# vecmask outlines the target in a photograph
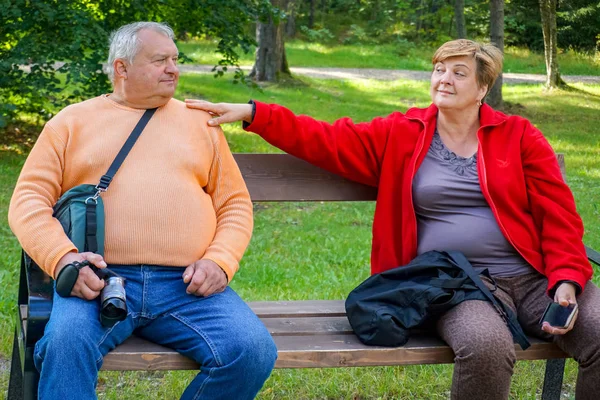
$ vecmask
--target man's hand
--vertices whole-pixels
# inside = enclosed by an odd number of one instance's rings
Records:
[[[75,296],[87,300],[91,300],[97,297],[105,285],[105,281],[101,279],[87,266],[80,270],[78,278],[71,292],[71,296]],[[108,266],[101,255],[89,252],[80,253],[70,252],[62,257],[57,264],[55,271],[55,279],[63,268],[67,265],[75,261],[81,262],[87,260],[98,268],[104,268]]]
[[[233,122],[242,120],[248,123],[252,122],[252,104],[232,103],[213,103],[201,100],[186,99],[185,101],[188,108],[191,108],[203,110],[216,117],[208,121],[208,125],[212,126],[216,126],[220,124]]]
[[[186,268],[183,274],[184,283],[189,284],[186,291],[187,293],[205,297],[215,293],[222,292],[226,287],[228,283],[227,275],[225,273],[215,262],[211,260],[201,259]]]
[[[570,304],[576,304],[576,287],[572,283],[564,282],[558,286],[554,296],[554,301],[558,303],[562,306],[567,306]],[[553,327],[547,322],[542,323],[542,330],[548,333],[555,335],[563,335],[570,331],[573,327],[578,315],[578,310],[577,310],[570,323],[568,327],[564,329]]]

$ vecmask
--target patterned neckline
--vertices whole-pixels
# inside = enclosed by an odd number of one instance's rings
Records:
[[[450,168],[459,175],[464,176],[467,170],[476,174],[477,174],[477,152],[470,157],[466,158],[458,155],[446,147],[441,138],[436,128],[430,148],[430,151],[439,158],[447,163]]]

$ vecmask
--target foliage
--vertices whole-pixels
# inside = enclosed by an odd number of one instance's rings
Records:
[[[563,49],[574,49],[580,51],[600,51],[600,47],[596,37],[600,34],[600,3],[596,0],[559,0],[557,9],[558,46]],[[524,46],[537,51],[543,51],[543,38],[541,32],[541,24],[539,0],[512,0],[506,6],[506,44],[514,46]]]
[[[216,48],[223,57],[218,63],[217,71],[228,65],[236,65],[238,61],[238,51],[248,51],[255,42],[250,26],[256,19],[272,11],[268,0],[31,0],[0,0],[0,116],[0,128],[13,121],[19,113],[33,114],[43,121],[64,105],[105,92],[110,88],[109,83],[102,71],[102,64],[107,58],[107,40],[110,32],[127,23],[142,20],[148,20],[170,23],[179,38],[210,36],[219,38]]]
[[[346,33],[346,35],[343,40],[343,44],[370,43],[371,39],[366,30],[359,25],[353,23],[349,28],[349,29]]]
[[[596,1],[593,2],[585,0],[574,0],[564,1],[559,1],[559,6],[557,12],[558,38],[559,47],[570,48],[577,50],[593,50],[600,51],[600,10],[600,2]]]
[[[329,30],[325,28],[319,28],[311,29],[306,26],[302,26],[299,28],[309,42],[325,42],[330,40],[334,38],[333,34]]]
[[[454,16],[454,2],[450,0],[313,0],[316,5],[313,18],[320,27],[328,29],[342,44],[392,43],[398,37],[417,43],[435,47],[445,41],[457,37]],[[600,38],[600,3],[596,0],[559,0],[557,15],[559,47],[563,49],[571,48],[580,51],[589,51],[600,50],[598,42]],[[543,51],[543,43],[539,5],[539,0],[511,0],[505,2],[505,46],[524,46],[532,50]],[[464,0],[464,9],[467,37],[482,40],[489,38],[489,1],[477,0]],[[299,1],[296,16],[297,25],[308,25],[311,13],[310,1]]]

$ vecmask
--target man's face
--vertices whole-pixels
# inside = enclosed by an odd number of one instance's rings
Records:
[[[160,33],[145,29],[138,32],[138,38],[141,42],[141,47],[132,64],[126,66],[127,71],[124,83],[124,88],[127,98],[137,103],[147,100],[168,100],[173,97],[178,82],[179,72],[177,67],[178,49],[172,40]]]

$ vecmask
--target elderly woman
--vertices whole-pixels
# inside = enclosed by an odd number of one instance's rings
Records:
[[[344,177],[379,188],[373,228],[372,272],[376,273],[408,263],[416,256],[430,250],[457,250],[463,252],[476,270],[488,269],[497,284],[496,296],[515,311],[523,328],[528,334],[553,341],[580,363],[576,394],[578,399],[597,399],[600,387],[600,291],[590,280],[592,273],[582,241],[583,228],[572,194],[562,178],[554,152],[540,131],[522,117],[505,115],[484,104],[483,100],[502,69],[502,55],[495,47],[466,40],[455,40],[443,44],[434,55],[430,90],[432,104],[425,109],[414,108],[365,123],[354,123],[350,118],[343,118],[331,124],[296,115],[284,107],[256,102],[249,104],[215,104],[188,99],[188,107],[199,108],[217,115],[209,125],[243,120],[245,129],[257,133],[276,147]],[[489,302],[474,300],[461,303],[440,317],[437,323],[438,334],[454,349],[455,361],[452,394],[453,399],[507,399],[516,357],[511,332]],[[537,322],[552,299],[562,305],[579,303],[578,314],[565,329]]]

